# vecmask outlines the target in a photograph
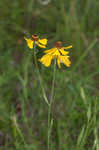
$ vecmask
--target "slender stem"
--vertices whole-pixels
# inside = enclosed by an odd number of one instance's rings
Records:
[[[14,132],[18,131],[17,132],[22,140],[26,149],[27,150],[28,148],[28,146],[26,142],[22,133],[21,129],[20,129],[16,119],[16,116],[12,116],[14,117],[11,117],[11,120],[13,124],[13,129],[17,131]],[[16,134],[16,133],[15,132],[15,134]],[[15,136],[16,138],[16,135]]]
[[[54,65],[53,76],[52,87],[51,94],[50,105],[52,105],[54,95],[54,91],[55,81],[56,67],[56,59],[54,59]]]
[[[24,144],[27,150],[28,146],[27,143],[26,143],[23,135],[20,129],[20,128],[17,127],[17,130]]]
[[[51,109],[54,95],[54,90],[55,80],[56,66],[56,59],[54,60],[54,64],[53,77],[52,86],[51,95],[50,102],[48,102],[48,100],[46,96],[42,81],[40,74],[38,65],[37,60],[36,54],[35,51],[35,42],[34,44],[34,58],[37,71],[40,83],[41,88],[43,93],[43,96],[45,101],[48,105],[49,106],[48,109],[48,150],[50,150],[50,137],[52,125],[51,113]]]
[[[42,81],[40,74],[39,67],[38,66],[36,54],[35,49],[35,42],[34,44],[34,49],[33,47],[34,53],[34,58],[37,71],[38,76],[40,83],[40,84],[42,91],[45,102],[48,104],[49,107],[49,103],[46,95],[45,92]]]
[[[50,136],[51,134],[52,124],[51,121],[52,123],[51,115],[51,111],[52,105],[54,98],[54,91],[55,81],[56,67],[56,58],[54,61],[53,77],[52,85],[51,96],[50,103],[48,113],[48,150],[50,150]]]

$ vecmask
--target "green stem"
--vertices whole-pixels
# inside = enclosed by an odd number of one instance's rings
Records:
[[[16,116],[13,116],[12,118],[11,116],[11,120],[13,125],[14,132],[15,130],[14,135],[14,136],[16,140],[16,135],[18,133],[21,139],[24,144],[24,145],[26,149],[27,150],[28,148],[28,146],[26,142],[22,133],[21,129],[20,129],[16,119]],[[17,132],[17,133],[16,133],[16,132]]]
[[[34,49],[33,47],[34,53],[34,58],[37,71],[38,77],[40,82],[41,90],[42,88],[43,97],[48,106],[49,106],[49,103],[46,95],[45,92],[42,81],[40,74],[39,67],[38,66],[36,54],[35,49],[36,45],[35,47],[35,42],[34,45]]]
[[[56,66],[56,59],[54,60],[54,64],[53,77],[52,85],[51,96],[50,103],[48,113],[48,150],[50,150],[50,138],[52,126],[51,112],[52,105],[54,98],[54,92],[55,80]]]
[[[28,147],[27,143],[26,143],[23,135],[20,129],[20,128],[17,127],[17,130],[24,144],[27,150],[28,148]]]

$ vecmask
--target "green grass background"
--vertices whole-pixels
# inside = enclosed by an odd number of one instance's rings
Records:
[[[24,36],[35,33],[40,35],[40,37],[48,38],[48,48],[51,48],[55,42],[59,40],[63,41],[64,46],[72,45],[73,47],[70,51],[71,61],[72,63],[70,69],[63,66],[60,70],[57,67],[55,87],[55,100],[52,109],[52,113],[54,120],[51,137],[51,150],[99,150],[99,0],[52,0],[47,5],[43,5],[39,0],[14,0],[12,1],[4,0],[0,2],[0,150],[47,150],[47,121],[48,107],[44,101],[35,67],[33,64],[32,52],[28,48],[24,40]],[[41,74],[43,78],[45,90],[48,98],[50,98],[52,80],[53,70],[53,64],[50,68],[46,68],[38,62]],[[40,57],[42,50],[39,49],[38,58]]]

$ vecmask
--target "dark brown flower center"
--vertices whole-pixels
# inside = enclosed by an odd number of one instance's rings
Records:
[[[62,43],[63,42],[59,41],[55,43],[55,47],[59,49],[62,48]]]
[[[34,41],[38,41],[39,40],[39,36],[35,34],[33,35],[32,36],[32,40]]]

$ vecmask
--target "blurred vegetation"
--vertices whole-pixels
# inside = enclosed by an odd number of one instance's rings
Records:
[[[24,40],[24,36],[34,34],[34,33],[38,34],[42,37],[45,37],[49,39],[49,44],[48,48],[51,48],[54,43],[59,40],[63,41],[64,46],[73,45],[73,47],[70,53],[72,64],[70,68],[63,67],[57,70],[55,88],[55,101],[52,110],[52,114],[54,118],[54,123],[52,131],[52,141],[51,150],[99,150],[99,78],[99,24],[98,20],[99,2],[98,0],[59,0],[51,0],[45,6],[41,0],[22,0],[18,1],[14,0],[12,1],[4,0],[0,2],[0,73],[0,150],[46,150],[47,144],[47,117],[48,109],[44,100],[43,99],[39,82],[33,62],[31,51],[28,49]],[[50,92],[52,80],[53,64],[50,68],[46,68],[38,62],[41,74],[43,78],[47,96],[50,97]]]

